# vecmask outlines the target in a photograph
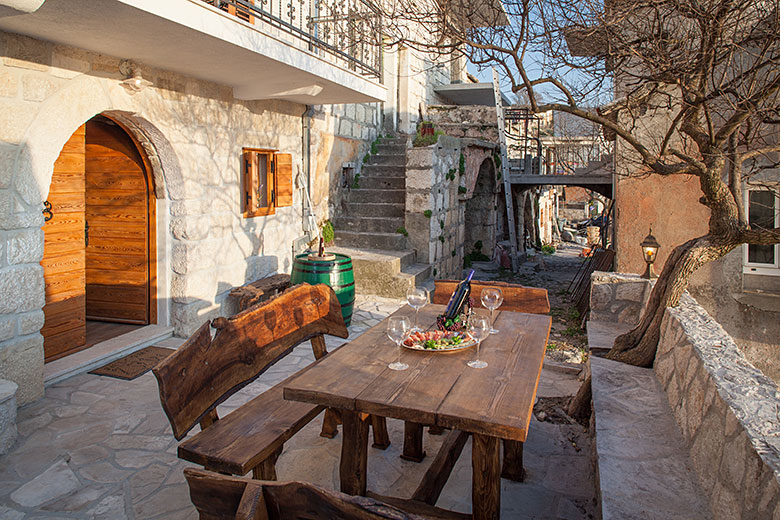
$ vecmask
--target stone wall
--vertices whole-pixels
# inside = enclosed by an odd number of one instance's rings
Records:
[[[692,462],[705,491],[709,496],[713,517],[718,520],[766,519],[780,517],[780,422],[777,417],[780,406],[780,392],[775,384],[749,363],[730,336],[692,297],[685,295],[677,308],[667,310],[663,320],[661,338],[655,365],[655,372],[665,391],[678,424],[690,446]]]
[[[780,393],[776,384],[750,363],[727,332],[686,292],[677,308],[668,308],[664,316],[654,371],[665,392],[675,419],[689,447],[693,466],[708,497],[714,518],[720,520],[768,519],[780,517],[780,422],[777,417],[780,406]],[[649,295],[650,282],[635,275],[595,272],[592,277],[591,319],[636,323]]]
[[[633,325],[638,323],[643,309],[649,297],[651,288],[651,281],[634,274],[604,272],[596,271],[591,276],[590,311],[590,320],[623,323]]]
[[[478,106],[438,105],[428,107],[428,119],[434,123],[435,127],[447,135],[460,138],[467,138],[478,139],[498,144],[498,137],[497,116],[495,107],[489,106]]]
[[[406,200],[405,223],[411,246],[417,250],[417,261],[434,265],[434,278],[459,278],[462,272],[464,233],[464,205],[460,200],[459,188],[465,180],[459,174],[459,164],[462,148],[460,140],[442,135],[436,144],[426,147],[411,148],[407,150],[406,176]]]
[[[283,101],[244,101],[233,98],[232,88],[141,65],[140,72],[154,84],[133,96],[120,86],[119,57],[108,56],[8,33],[0,33],[0,377],[19,383],[18,400],[20,405],[37,399],[43,392],[43,340],[39,332],[43,324],[44,282],[40,261],[43,255],[42,202],[47,199],[53,164],[70,135],[89,119],[104,112],[123,118],[149,155],[157,198],[158,322],[173,325],[177,336],[187,336],[206,320],[235,310],[227,297],[231,288],[276,272],[290,272],[293,240],[303,235],[301,193],[296,188],[292,207],[277,208],[275,215],[246,219],[241,216],[241,152],[243,147],[273,149],[293,155],[293,177],[303,170],[302,147],[304,105]],[[376,104],[315,109],[312,140],[312,179],[315,206],[321,207],[321,218],[327,218],[334,187],[345,161],[356,161],[379,121]]]

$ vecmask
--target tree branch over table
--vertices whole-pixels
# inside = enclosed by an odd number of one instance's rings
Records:
[[[689,175],[698,178],[702,194],[700,201],[710,209],[707,234],[677,246],[664,266],[641,321],[635,329],[617,339],[609,357],[644,366],[653,364],[664,308],[677,305],[692,273],[704,263],[719,259],[742,244],[772,245],[780,242],[778,230],[751,226],[743,198],[745,188],[759,182],[763,189],[777,191],[777,184],[765,182],[778,168],[780,108],[780,0],[512,0],[500,1],[454,0],[396,0],[386,4],[386,30],[393,41],[453,59],[466,58],[483,67],[496,67],[515,93],[526,97],[533,112],[561,111],[597,124],[627,146],[628,152],[620,159],[639,175]],[[594,99],[610,91],[616,100],[597,111]]]

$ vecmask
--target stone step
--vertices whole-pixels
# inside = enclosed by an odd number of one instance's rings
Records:
[[[346,208],[348,217],[397,217],[404,218],[405,205],[401,203],[347,203]]]
[[[406,291],[411,287],[423,284],[432,278],[432,265],[415,263],[416,254],[412,251],[392,251],[358,248],[335,247],[328,250],[348,255],[352,258],[355,275],[356,293],[364,295],[374,295],[393,298],[405,299]]]
[[[369,155],[368,164],[387,165],[397,165],[401,166],[405,165],[406,160],[406,156],[404,153],[396,154],[387,154],[380,153],[376,154]]]
[[[349,202],[356,203],[405,203],[405,190],[375,189],[364,189],[352,189],[349,195]]]
[[[384,165],[367,163],[369,164],[364,164],[361,170],[361,177],[359,182],[362,182],[363,178],[372,177],[397,177],[402,179],[405,178],[405,164],[397,165]]]
[[[360,176],[357,189],[388,189],[405,190],[405,178],[403,175],[399,176]]]
[[[416,253],[412,250],[406,250],[398,251],[351,247],[343,247],[337,246],[328,248],[329,252],[341,253],[351,257],[356,274],[356,279],[363,283],[373,278],[389,278],[397,275],[416,262]]]
[[[404,217],[372,217],[364,216],[362,217],[337,217],[333,222],[336,232],[341,231],[375,232],[386,233],[396,232],[399,228],[404,226]]]
[[[622,323],[604,321],[590,320],[587,323],[587,333],[589,352],[596,354],[603,353],[608,351],[612,348],[615,338],[633,329],[634,325]]]
[[[398,145],[402,144],[405,146],[408,141],[407,137],[384,137],[379,140],[381,144],[391,144]]]
[[[335,244],[339,247],[349,247],[364,248],[394,251],[403,251],[407,250],[408,246],[407,238],[401,234],[395,233],[364,233],[352,231],[338,230],[335,234]]]
[[[384,143],[380,142],[377,146],[378,153],[383,154],[405,154],[406,148],[406,143]]]
[[[171,338],[173,334],[173,328],[160,325],[148,325],[96,344],[92,347],[48,363],[44,367],[44,385],[48,386],[73,376],[101,366],[148,346],[154,345],[161,341]]]

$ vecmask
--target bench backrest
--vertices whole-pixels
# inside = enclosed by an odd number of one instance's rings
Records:
[[[229,476],[191,468],[185,468],[184,474],[189,486],[191,499],[202,518],[249,520],[261,519],[278,520],[318,520],[344,519],[353,520],[423,520],[421,516],[414,515],[370,498],[348,495],[326,490],[309,483],[264,481]]]
[[[346,338],[348,333],[343,320],[340,303],[332,289],[325,285],[300,284],[263,303],[252,307],[230,318],[218,318],[201,326],[182,346],[153,369],[158,382],[161,403],[173,429],[174,436],[180,440],[199,421],[204,428],[216,419],[215,407],[263,373],[271,365],[303,341],[326,334]],[[212,338],[211,328],[217,329]]]
[[[480,281],[472,280],[471,285],[472,296],[476,305],[480,305],[480,297],[482,289],[489,287],[500,288],[503,294],[504,300],[499,310],[539,314],[546,314],[550,312],[550,305],[547,290],[542,288],[527,287],[520,285],[494,281]],[[433,304],[447,304],[459,281],[455,280],[435,280],[435,288],[433,296]]]

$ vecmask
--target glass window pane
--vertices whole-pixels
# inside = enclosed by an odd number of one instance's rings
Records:
[[[267,162],[268,156],[265,154],[260,154],[258,158],[258,173],[257,196],[257,201],[258,207],[265,208],[263,207],[268,207],[268,160]]]
[[[765,190],[750,190],[749,197],[748,217],[750,225],[766,228],[771,228],[775,227],[776,203],[776,198],[774,192]],[[775,251],[776,249],[774,245],[748,245],[748,262],[775,265]]]
[[[775,245],[748,245],[748,261],[751,263],[761,263],[774,265],[775,261]]]
[[[764,190],[760,191],[749,191],[749,222],[751,226],[758,226],[766,228],[773,228],[775,221],[775,195],[773,192]]]

